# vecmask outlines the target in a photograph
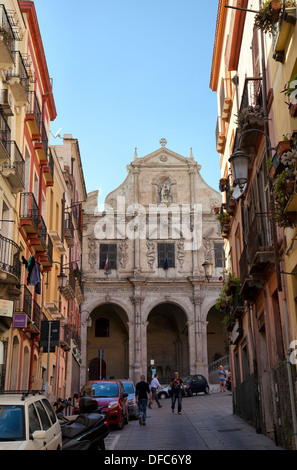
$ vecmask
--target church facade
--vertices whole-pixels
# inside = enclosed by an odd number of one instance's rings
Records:
[[[136,382],[142,373],[150,379],[151,364],[158,371],[160,381],[166,384],[177,369],[182,376],[198,373],[208,377],[208,363],[226,354],[226,345],[219,311],[214,308],[221,285],[219,278],[223,270],[225,258],[220,228],[216,212],[221,203],[221,194],[207,185],[200,173],[201,166],[195,161],[191,149],[189,158],[182,156],[168,149],[163,138],[160,149],[139,159],[136,148],[134,159],[127,167],[128,175],[122,184],[107,196],[103,208],[98,207],[98,191],[90,193],[84,206],[83,259],[83,272],[85,300],[81,310],[82,323],[81,330],[82,350],[81,383],[102,378],[130,378]],[[206,280],[203,264],[206,259],[214,263],[214,274],[212,279]]]

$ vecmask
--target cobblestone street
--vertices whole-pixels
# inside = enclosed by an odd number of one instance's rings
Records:
[[[257,433],[253,428],[232,414],[232,396],[230,392],[223,393],[215,392],[208,395],[203,394],[183,399],[182,416],[171,412],[171,401],[167,399],[161,401],[162,408],[158,409],[155,403],[152,408],[147,410],[147,426],[140,426],[138,420],[131,420],[128,425],[121,431],[112,431],[106,440],[106,450],[118,451],[127,450],[152,450],[156,451],[163,450],[185,452],[189,450],[281,450],[270,438]]]

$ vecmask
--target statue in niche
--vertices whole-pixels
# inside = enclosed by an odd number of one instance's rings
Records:
[[[159,202],[164,203],[171,203],[172,201],[172,184],[170,178],[166,178],[163,182],[159,183],[159,188],[158,192]]]

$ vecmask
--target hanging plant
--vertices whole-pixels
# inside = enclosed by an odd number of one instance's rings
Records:
[[[274,25],[279,21],[279,17],[281,9],[281,2],[276,0],[267,0],[262,7],[255,16],[255,20],[254,25],[257,28],[261,30],[265,33],[272,33],[274,29]]]

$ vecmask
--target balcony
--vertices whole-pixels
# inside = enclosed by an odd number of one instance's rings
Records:
[[[10,68],[14,66],[14,62],[12,54],[14,47],[15,39],[15,35],[5,7],[2,3],[0,6],[0,69],[4,70],[8,70]]]
[[[18,300],[14,302],[14,312],[17,314],[24,314],[26,315],[28,319],[31,319],[32,313],[32,295],[29,289],[24,285],[22,286],[21,287],[21,295]]]
[[[35,135],[35,140],[41,140],[41,127],[42,115],[37,97],[37,96],[35,91],[28,91],[28,103],[27,107],[25,120],[29,129],[32,139]]]
[[[10,150],[9,152],[11,157],[11,161],[9,163],[5,163],[2,168],[2,174],[6,179],[9,183],[11,188],[12,193],[16,194],[23,191],[25,187],[25,162],[19,149],[15,141],[10,141],[12,142],[7,142],[7,146],[10,146]]]
[[[39,261],[43,269],[43,271],[50,271],[53,263],[53,244],[51,239],[49,235],[47,233],[46,240],[46,245],[45,252],[41,254]]]
[[[79,303],[82,303],[84,300],[84,285],[81,276],[77,277],[76,278],[76,284],[75,295]]]
[[[280,20],[275,26],[275,30],[273,33],[273,49],[274,47],[273,58],[277,61],[283,63],[285,62],[285,58],[286,50],[288,46],[290,38],[294,32],[294,28],[296,24],[296,6],[287,6],[283,5],[283,10],[280,16]]]
[[[245,131],[253,129],[258,130],[264,130],[263,100],[262,87],[262,78],[246,78],[239,112],[238,115],[238,128],[235,135],[234,148],[238,148],[238,145],[240,134]],[[243,136],[240,143],[240,148],[246,150],[247,153],[254,154],[258,145],[262,138],[261,134],[258,132],[251,132]]]
[[[34,146],[38,160],[40,165],[47,165],[48,163],[48,139],[45,126],[43,122],[41,124],[41,134],[39,138],[38,135],[34,143]]]
[[[0,165],[2,165],[6,163],[9,163],[10,159],[10,149],[11,135],[11,131],[9,126],[5,118],[1,112],[0,113]]]
[[[251,274],[263,273],[269,263],[274,263],[274,255],[272,231],[271,221],[266,214],[256,214],[253,219],[247,232],[248,260]]]
[[[68,351],[71,349],[72,331],[66,324],[63,329],[64,332],[63,337],[60,341],[60,347],[66,351]]]
[[[68,301],[72,300],[75,298],[76,288],[76,282],[75,277],[71,269],[69,269],[69,272],[67,277],[66,275],[65,284],[60,289],[60,291],[64,298]]]
[[[58,232],[54,230],[49,230],[49,232],[48,232],[51,238],[54,248],[58,251],[60,255],[62,254],[66,254],[66,249],[64,245]]]
[[[218,117],[217,119],[216,132],[216,149],[218,153],[223,154],[225,149],[226,139],[226,137],[225,124],[221,117]]]
[[[29,85],[29,76],[27,72],[23,58],[19,51],[13,51],[12,53],[14,61],[14,67],[7,71],[6,76],[6,81],[9,85],[11,91],[16,102],[20,106],[24,106],[27,102],[27,96]]]
[[[38,234],[39,226],[39,209],[33,193],[22,193],[20,203],[20,225],[26,237],[30,238],[30,236]]]
[[[223,79],[220,96],[221,117],[225,122],[229,122],[230,120],[231,113],[232,107],[232,94],[231,79],[230,79],[224,78],[226,79]]]
[[[20,249],[20,248],[14,241],[7,238],[0,234],[0,268],[1,284],[11,285],[15,285],[19,284],[21,275]]]
[[[66,216],[65,220],[64,235],[66,240],[69,247],[73,247],[74,245],[74,228],[71,214],[67,213]]]
[[[44,166],[43,170],[43,174],[46,184],[47,187],[52,186],[53,186],[54,182],[54,162],[51,150],[49,147],[48,154],[48,165]]]
[[[7,89],[2,89],[0,92],[0,109],[2,113],[5,117],[6,118],[14,115],[13,108],[13,99],[11,94],[9,90]]]

